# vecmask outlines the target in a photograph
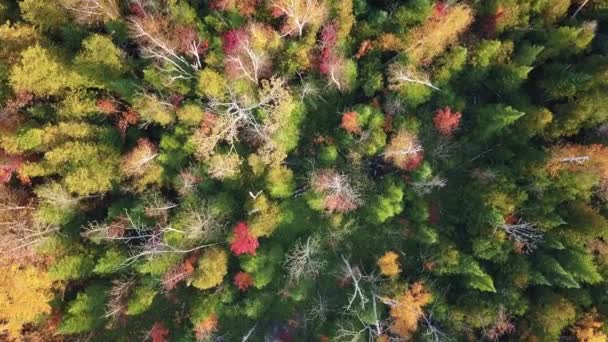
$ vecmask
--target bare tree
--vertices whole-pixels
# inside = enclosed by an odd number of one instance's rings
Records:
[[[112,281],[112,287],[108,295],[109,299],[106,305],[106,312],[103,316],[113,321],[115,321],[125,314],[127,307],[127,301],[136,283],[135,278],[120,278]]]
[[[353,290],[352,294],[349,297],[348,303],[346,307],[347,311],[351,310],[352,307],[357,300],[360,306],[361,310],[365,309],[365,305],[371,300],[365,295],[362,286],[362,281],[364,278],[363,274],[357,266],[352,266],[348,260],[344,256],[340,256],[344,264],[342,271],[342,276],[345,278],[350,280],[350,285],[352,286]]]
[[[352,182],[346,174],[330,169],[323,169],[312,173],[310,179],[310,187],[316,192],[324,196],[325,205],[325,209],[330,212],[348,212],[356,209],[363,203],[360,189],[353,185]]]
[[[118,4],[117,0],[62,0],[62,2],[67,9],[73,12],[76,20],[81,23],[96,23],[106,21],[115,20],[121,17],[119,4]]]
[[[431,193],[434,189],[446,187],[447,183],[447,179],[435,176],[429,180],[425,181],[414,182],[413,184],[416,192],[419,194],[423,195]]]
[[[540,230],[536,228],[534,224],[525,221],[520,219],[514,224],[504,223],[499,227],[506,232],[509,237],[524,247],[526,252],[530,253],[537,249],[542,241],[543,241],[544,235]]]
[[[312,304],[310,308],[306,314],[306,319],[312,321],[317,321],[321,324],[326,321],[328,315],[330,310],[329,306],[326,300],[319,294],[318,297],[314,299]]]
[[[294,35],[301,37],[306,26],[311,24],[320,25],[326,15],[326,10],[325,5],[322,1],[314,0],[272,0],[270,3],[272,14],[276,17],[286,17],[285,22],[281,31],[283,36]]]
[[[219,243],[203,243],[193,240],[191,241],[187,240],[179,245],[174,245],[169,241],[164,238],[166,233],[186,234],[183,231],[175,229],[168,225],[164,225],[149,227],[140,220],[134,219],[127,213],[125,213],[120,233],[116,235],[114,223],[106,224],[102,224],[92,221],[81,235],[91,240],[99,242],[117,242],[125,244],[130,249],[130,256],[124,260],[120,267],[125,267],[134,263],[143,258],[152,258],[156,256],[169,253],[174,254],[186,254],[216,245]]]
[[[206,201],[199,205],[187,205],[182,213],[180,213],[180,224],[183,228],[186,238],[190,240],[203,241],[216,241],[226,232],[226,225],[223,218],[217,216],[211,207]]]
[[[394,90],[399,90],[403,86],[408,83],[419,84],[433,89],[439,91],[440,89],[432,84],[429,78],[425,73],[421,72],[415,70],[410,67],[409,68],[400,64],[394,63],[389,65],[388,72],[389,89]]]
[[[233,152],[235,143],[243,136],[252,145],[258,148],[258,152],[266,163],[272,159],[272,154],[282,152],[273,140],[273,136],[285,123],[285,109],[287,104],[291,102],[292,98],[286,86],[284,78],[272,78],[268,80],[262,80],[260,88],[255,96],[238,95],[230,86],[226,90],[226,99],[210,98],[208,104],[208,112],[218,113],[209,127],[198,131],[193,138],[197,148],[197,155],[204,160],[210,157],[214,148],[220,141],[224,141],[231,145]],[[264,119],[260,119],[257,113],[263,113]]]
[[[503,306],[501,306],[491,326],[482,328],[482,336],[487,339],[491,341],[498,341],[502,336],[510,334],[515,331],[515,326],[512,319]]]
[[[316,236],[310,236],[304,243],[299,239],[296,243],[286,255],[283,265],[286,270],[289,280],[296,283],[306,277],[313,278],[313,279],[317,277],[326,265],[326,261],[322,259],[321,253],[322,249],[320,238]]]

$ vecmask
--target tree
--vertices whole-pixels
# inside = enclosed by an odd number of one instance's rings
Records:
[[[391,277],[398,275],[401,271],[401,269],[398,260],[398,255],[392,251],[387,251],[383,256],[378,259],[377,264],[380,269],[382,274],[386,276]]]
[[[459,37],[469,26],[472,23],[474,14],[471,8],[466,5],[455,5],[449,7],[446,14],[438,18],[430,18],[421,26],[414,29],[408,33],[405,42],[405,51],[410,59],[415,64],[427,63],[440,54],[448,47],[456,43]]]
[[[403,293],[393,300],[387,299],[383,299],[384,303],[390,306],[390,315],[393,321],[390,327],[391,332],[402,338],[407,339],[411,338],[413,333],[417,330],[420,319],[424,316],[423,307],[432,301],[432,294],[425,288],[423,283],[419,282],[415,282]]]
[[[51,306],[47,303],[53,299],[52,291],[53,287],[52,281],[46,272],[43,270],[31,265],[25,265],[21,266],[16,263],[5,265],[0,266],[0,318],[3,322],[0,325],[0,331],[8,331],[8,337],[17,339],[21,330],[26,324],[33,323],[42,315],[46,315],[51,313]]]
[[[255,255],[255,250],[259,247],[259,243],[256,237],[251,234],[247,225],[243,222],[239,222],[234,228],[233,234],[234,234],[232,243],[231,244],[231,251],[236,255],[246,254]]]
[[[78,22],[89,24],[94,24],[116,20],[120,18],[121,16],[119,3],[115,0],[61,0],[66,8],[72,11],[73,15]]]
[[[162,322],[158,321],[156,321],[153,325],[149,332],[148,331],[147,335],[150,339],[153,342],[167,342],[168,340],[167,336],[169,335],[169,331]]]
[[[99,327],[105,322],[104,316],[106,295],[107,289],[99,285],[91,285],[82,292],[78,293],[76,298],[70,302],[66,312],[62,320],[58,331],[62,334],[75,334],[87,332]]]
[[[388,162],[390,162],[398,168],[407,171],[412,170],[421,165],[423,153],[423,148],[415,134],[403,129],[395,134],[391,139],[383,154],[383,158]]]
[[[321,273],[327,262],[321,258],[321,240],[317,237],[309,237],[306,241],[298,240],[294,246],[290,250],[285,257],[283,265],[289,277],[290,281],[297,283],[306,278],[316,278]]]
[[[596,312],[592,312],[584,315],[576,324],[573,329],[575,335],[577,339],[581,341],[596,342],[602,341],[607,339],[608,337],[602,330],[603,324],[599,316]]]
[[[459,112],[452,113],[451,108],[446,106],[443,110],[439,109],[437,110],[433,120],[435,127],[439,133],[443,135],[448,137],[452,136],[453,132],[458,126],[460,123],[461,117],[461,113]]]
[[[358,208],[362,203],[361,194],[359,189],[353,185],[351,181],[347,175],[330,169],[325,169],[314,172],[311,176],[310,183],[312,190],[320,196],[320,208],[330,212],[349,212]]]
[[[238,272],[234,277],[234,283],[240,291],[246,291],[247,289],[253,285],[253,280],[252,276],[248,273],[244,272]]]
[[[281,29],[281,31],[284,36],[295,35],[302,37],[305,26],[319,27],[325,19],[327,12],[324,2],[316,0],[271,0],[269,7],[274,18],[285,17],[285,20]]]
[[[207,249],[203,252],[198,262],[198,265],[192,276],[191,284],[195,287],[203,290],[212,288],[218,286],[222,281],[228,270],[228,254],[220,248],[215,247]]]
[[[270,76],[271,66],[271,61],[269,53],[276,49],[279,43],[279,38],[276,33],[270,27],[259,24],[251,24],[241,29],[228,31],[223,37],[223,48],[225,56],[225,70],[229,77],[233,79],[245,79],[257,84],[262,78]]]
[[[85,84],[83,77],[70,70],[46,49],[39,45],[35,45],[28,48],[22,52],[20,62],[11,68],[10,77],[10,82],[15,92],[27,91],[37,96],[47,96],[58,95],[68,88],[76,88]]]
[[[347,131],[349,133],[355,133],[360,134],[361,132],[361,128],[358,122],[358,113],[353,111],[349,111],[351,112],[347,112],[342,115],[341,123],[340,127]]]

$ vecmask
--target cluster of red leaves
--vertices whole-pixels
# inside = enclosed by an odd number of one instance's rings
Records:
[[[206,318],[202,320],[196,325],[194,329],[197,340],[200,341],[206,340],[207,338],[211,337],[214,332],[217,331],[219,321],[217,315],[212,314]]]
[[[482,34],[488,37],[494,36],[496,34],[497,28],[500,23],[501,19],[506,15],[505,10],[500,6],[495,13],[483,19],[480,26]]]
[[[250,233],[248,226],[243,222],[238,222],[233,231],[234,237],[233,241],[230,247],[231,251],[236,255],[247,254],[255,255],[255,252],[259,245],[258,239]]]
[[[194,272],[195,268],[195,264],[199,257],[199,253],[194,253],[188,257],[180,264],[174,267],[164,274],[162,282],[163,286],[166,291],[169,291],[173,289],[182,281],[189,277]]]
[[[139,119],[139,115],[136,111],[132,110],[128,110],[121,113],[116,123],[117,130],[118,130],[122,138],[124,139],[126,135],[126,132],[129,126],[136,124]]]
[[[443,17],[447,14],[448,10],[448,6],[445,2],[441,1],[437,1],[434,6],[433,11],[433,18],[439,18]]]
[[[248,273],[244,272],[238,272],[234,277],[234,283],[237,288],[242,291],[246,291],[247,289],[253,285],[253,280],[252,276]]]
[[[405,164],[403,168],[405,171],[410,171],[414,170],[420,166],[424,160],[424,156],[422,152],[418,152],[409,158],[405,163]]]
[[[139,18],[143,18],[142,19],[147,17],[147,14],[145,10],[140,3],[136,2],[132,2],[129,7],[129,11],[134,15]]]
[[[451,107],[446,107],[443,109],[439,109],[437,110],[433,120],[436,128],[439,132],[441,134],[448,137],[452,135],[455,129],[459,126],[462,114],[459,112],[452,112]]]
[[[200,40],[198,33],[194,27],[190,26],[180,25],[175,28],[174,33],[177,38],[177,50],[182,53],[191,55],[192,53],[201,54],[205,53],[209,47],[209,43],[207,40],[203,41]],[[192,49],[196,46],[196,50]]]
[[[224,54],[229,55],[237,54],[241,48],[241,44],[245,42],[247,38],[247,32],[242,29],[234,29],[226,32],[222,37],[223,41],[223,48]]]
[[[333,21],[328,24],[324,26],[322,30],[320,35],[321,45],[321,53],[319,59],[319,69],[320,73],[325,75],[330,74],[331,70],[335,67],[335,65],[341,62],[341,60],[338,56],[335,50],[337,39],[338,26],[337,22]]]
[[[342,116],[341,123],[341,127],[349,133],[361,133],[361,129],[358,122],[358,113],[353,111],[345,112]]]
[[[169,333],[169,331],[164,325],[162,322],[156,321],[149,332],[149,336],[152,342],[166,342],[168,341],[167,337]]]
[[[15,98],[9,100],[5,102],[4,108],[0,108],[0,128],[10,129],[15,128],[18,124],[20,120],[19,113],[20,110],[25,107],[32,102],[34,98],[32,94],[26,91],[22,91],[16,94]]]
[[[322,170],[315,174],[311,184],[315,192],[317,192],[325,196],[324,201],[324,206],[327,211],[332,212],[348,212],[357,209],[361,204],[356,189],[352,187],[348,180],[345,176],[339,174],[334,170]]]
[[[118,112],[118,108],[117,103],[113,100],[109,98],[102,98],[104,99],[99,99],[97,102],[97,108],[104,114],[109,115]]]
[[[8,183],[12,179],[12,175],[22,164],[23,158],[19,156],[10,156],[6,154],[1,148],[0,151],[0,183]]]

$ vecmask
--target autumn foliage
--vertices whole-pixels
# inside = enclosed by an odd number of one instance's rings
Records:
[[[359,126],[358,119],[358,113],[353,111],[349,111],[351,112],[347,112],[342,115],[341,123],[340,127],[350,133],[361,133],[361,127]]]
[[[240,222],[234,227],[233,236],[233,240],[230,247],[231,251],[236,255],[247,254],[255,255],[256,250],[259,245],[258,240],[249,230],[248,226],[244,222]]]
[[[386,276],[391,277],[396,275],[400,273],[401,271],[398,259],[398,254],[392,251],[387,251],[383,256],[378,259],[377,264],[380,269],[381,273]]]
[[[238,272],[234,277],[234,283],[237,288],[242,291],[246,291],[247,289],[253,285],[253,280],[252,276],[248,273],[244,272]]]
[[[395,303],[391,305],[390,314],[393,320],[390,329],[393,333],[405,339],[408,340],[417,329],[420,318],[424,315],[423,307],[431,302],[433,296],[426,289],[423,283],[417,282],[411,285],[405,293],[395,299]]]
[[[461,117],[462,116],[460,112],[452,112],[451,107],[446,107],[443,109],[438,109],[433,119],[435,127],[441,135],[448,137],[452,136],[454,131],[460,123]]]
[[[153,325],[151,329],[148,334],[152,342],[167,342],[168,340],[169,331],[164,325],[162,322],[156,321]]]

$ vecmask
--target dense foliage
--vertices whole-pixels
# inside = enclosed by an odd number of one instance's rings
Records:
[[[485,340],[558,341],[607,341],[608,327],[608,0],[0,0],[0,340],[177,341],[462,341]]]

